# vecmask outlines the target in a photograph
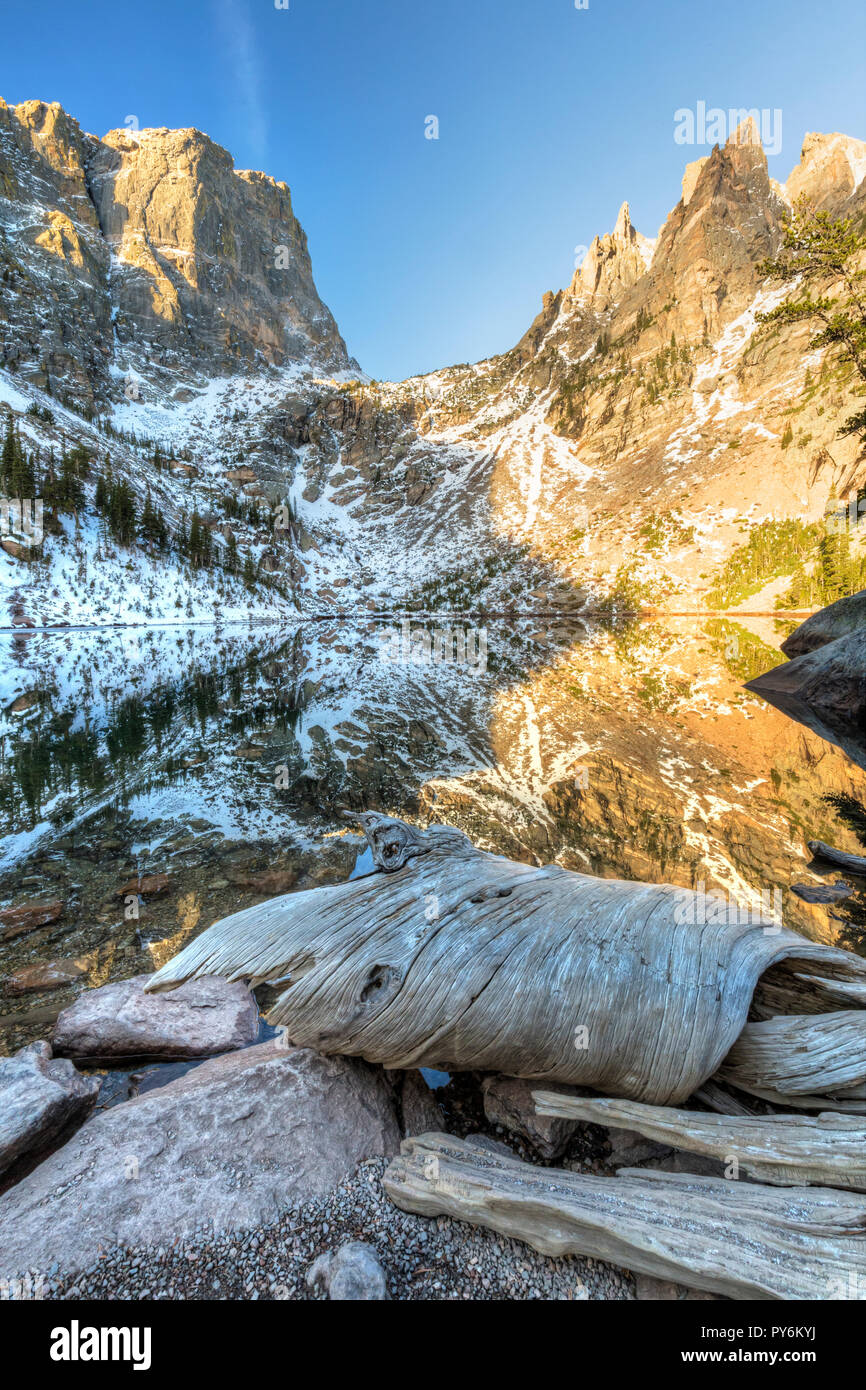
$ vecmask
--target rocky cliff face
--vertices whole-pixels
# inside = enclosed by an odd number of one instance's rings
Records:
[[[336,372],[351,365],[332,316],[316,294],[305,235],[293,212],[289,187],[258,173],[234,170],[230,155],[198,130],[112,131],[101,140],[85,134],[58,105],[33,101],[11,108],[0,101],[0,251],[3,279],[0,349],[3,365],[17,369],[20,378],[74,404],[100,410],[117,397],[129,373],[144,376],[170,399],[202,373],[210,377],[246,369],[301,363]]]
[[[685,170],[681,197],[653,242],[639,234],[624,203],[611,233],[596,238],[568,288],[544,296],[541,312],[512,351],[487,361],[385,385],[364,381],[315,291],[307,248],[286,187],[261,174],[234,171],[230,156],[198,131],[114,131],[99,141],[57,107],[35,102],[0,110],[1,383],[27,443],[44,450],[75,439],[97,456],[107,451],[138,497],[150,490],[172,525],[196,508],[220,547],[230,539],[264,571],[285,577],[302,608],[379,609],[393,604],[507,610],[528,601],[580,610],[604,597],[662,608],[772,608],[792,582],[783,564],[745,595],[721,582],[729,559],[757,526],[782,519],[815,524],[834,493],[841,498],[866,482],[866,463],[856,438],[838,438],[839,422],[862,405],[856,380],[827,350],[811,351],[809,326],[793,324],[759,334],[757,318],[785,293],[761,278],[761,262],[779,249],[784,213],[802,193],[830,212],[866,216],[866,144],[842,135],[809,135],[786,186],[771,181],[756,131],[748,125]],[[51,608],[48,579],[37,570],[13,575],[17,603],[44,615],[83,614],[95,598],[76,582],[81,556],[67,567],[63,602]],[[294,519],[278,545],[267,514],[289,497]],[[155,445],[184,459],[167,476],[152,469]],[[26,407],[51,408],[53,423],[38,424]],[[258,519],[244,519],[251,500],[264,508]],[[116,618],[116,602],[107,592],[99,599]]]

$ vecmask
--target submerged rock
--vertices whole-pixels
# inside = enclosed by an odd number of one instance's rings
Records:
[[[15,996],[53,990],[73,983],[86,973],[86,967],[76,959],[59,959],[37,961],[7,977],[4,988],[8,995]]]
[[[82,1123],[94,1108],[101,1084],[99,1078],[82,1076],[70,1061],[52,1057],[52,1050],[48,1042],[40,1041],[31,1044],[10,1057],[0,1059],[0,1176],[29,1156],[34,1158],[77,1122]]]
[[[26,903],[4,909],[0,913],[0,940],[9,940],[55,922],[62,916],[64,905],[62,901]]]
[[[91,1267],[101,1252],[117,1246],[170,1246],[196,1229],[215,1232],[252,1229],[271,1221],[292,1206],[323,1194],[341,1182],[362,1159],[395,1154],[400,1142],[392,1086],[381,1072],[355,1060],[323,1057],[308,1049],[286,1048],[270,1042],[205,1062],[175,1082],[93,1116],[74,1138],[0,1199],[0,1278],[59,1265],[64,1274]]]
[[[134,1059],[171,1060],[208,1057],[250,1046],[258,1037],[258,1007],[244,984],[208,976],[164,995],[144,994],[144,985],[152,976],[140,975],[83,993],[57,1020],[52,1040],[56,1053],[92,1062],[115,1062]]]

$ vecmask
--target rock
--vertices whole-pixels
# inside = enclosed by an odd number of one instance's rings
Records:
[[[9,940],[55,922],[62,916],[64,904],[61,900],[45,903],[28,903],[4,909],[0,913],[0,940]]]
[[[783,666],[776,667],[747,683],[746,688],[771,698],[775,695],[798,701],[834,727],[840,724],[859,732],[860,739],[866,727],[866,626],[862,626],[798,656]]]
[[[790,174],[785,187],[792,202],[803,195],[818,209],[836,211],[845,198],[852,194],[862,179],[862,162],[865,150],[864,142],[839,133],[806,133],[801,152],[801,161]]]
[[[653,1161],[667,1162],[673,1160],[674,1154],[671,1148],[646,1138],[638,1132],[620,1128],[604,1126],[610,1146],[610,1164],[616,1167],[626,1167],[637,1166]]]
[[[539,1089],[540,1082],[496,1074],[485,1078],[482,1087],[485,1116],[491,1124],[498,1125],[528,1141],[543,1159],[556,1159],[562,1155],[575,1131],[575,1121],[537,1115],[532,1092]],[[563,1094],[584,1094],[581,1088],[555,1084],[549,1088],[545,1082],[544,1089],[551,1089]]]
[[[298,875],[295,870],[270,870],[256,873],[231,872],[229,876],[232,885],[252,890],[258,893],[275,895],[287,892],[297,883]]]
[[[172,881],[169,875],[161,873],[153,875],[133,878],[117,890],[116,896],[121,897],[132,895],[139,895],[145,897],[155,897],[167,892],[172,888]]]
[[[853,895],[855,890],[841,880],[833,885],[792,884],[792,891],[804,901],[812,903],[831,903],[839,901]]]
[[[355,1241],[341,1246],[334,1252],[326,1252],[315,1260],[306,1277],[307,1287],[312,1291],[325,1290],[332,1301],[389,1301],[386,1277],[374,1248],[367,1243]]]
[[[30,546],[18,542],[9,537],[0,538],[0,548],[14,559],[21,560],[27,560],[31,558],[32,552]]]
[[[100,1078],[82,1076],[70,1061],[53,1058],[50,1044],[38,1041],[23,1048],[12,1056],[0,1059],[0,1175],[24,1160],[37,1157],[76,1123],[83,1123],[94,1107],[101,1085]]]
[[[293,1205],[329,1192],[365,1158],[393,1155],[400,1141],[392,1088],[382,1072],[354,1059],[325,1057],[308,1049],[283,1048],[273,1041],[207,1061],[170,1084],[96,1114],[72,1140],[0,1199],[0,1278],[58,1265],[66,1274],[92,1266],[101,1251],[116,1246],[170,1246],[197,1226],[219,1231],[251,1230],[275,1219]]]
[[[4,987],[6,993],[10,995],[20,995],[51,990],[74,982],[85,973],[85,967],[72,958],[36,962],[7,977]]]
[[[235,170],[230,154],[198,130],[115,130],[100,138],[86,134],[58,104],[28,101],[12,107],[0,105],[0,189],[13,207],[35,205],[38,210],[17,242],[16,264],[26,283],[46,286],[39,298],[14,292],[4,295],[5,331],[11,340],[25,341],[35,322],[41,324],[39,360],[25,364],[35,383],[44,385],[44,371],[85,400],[109,391],[114,342],[141,346],[147,365],[168,361],[191,375],[196,367],[223,374],[263,360],[280,366],[314,353],[323,366],[335,371],[352,365],[333,319],[316,292],[304,230],[295,218],[289,186],[258,172]],[[137,376],[130,384],[129,400],[147,399],[147,380]]]
[[[430,1132],[440,1132],[446,1129],[443,1113],[441,1107],[419,1071],[407,1071],[402,1074],[400,1086],[400,1098],[402,1129],[404,1137],[419,1135]]]
[[[866,628],[866,589],[853,595],[840,599],[812,615],[796,628],[781,644],[781,649],[788,657],[793,658],[815,650],[840,637],[845,636],[859,628]]]
[[[151,975],[141,975],[84,992],[57,1020],[52,1041],[56,1052],[82,1060],[106,1063],[135,1060],[175,1060],[206,1057],[243,1048],[255,1042],[258,1035],[258,1008],[245,984],[209,976],[164,994],[145,994],[142,988]]]
[[[247,760],[257,760],[261,758],[265,751],[264,747],[259,745],[241,745],[234,750],[237,757]]]
[[[39,702],[41,695],[39,689],[31,689],[21,694],[8,705],[6,709],[6,714],[17,714],[25,712]]]

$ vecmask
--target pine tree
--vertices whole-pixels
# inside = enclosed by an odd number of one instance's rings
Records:
[[[12,474],[15,452],[15,438],[13,424],[13,418],[11,409],[7,409],[6,427],[2,452],[0,456],[0,486],[5,494],[10,490],[10,481]]]
[[[239,566],[239,560],[237,544],[234,534],[230,532],[225,549],[224,566],[225,570],[230,574],[236,574]]]
[[[148,490],[144,506],[137,530],[138,535],[145,544],[150,553],[156,548],[163,548],[167,538],[167,529],[160,514],[153,504]]]

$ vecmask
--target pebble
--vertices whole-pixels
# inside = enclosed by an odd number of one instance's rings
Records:
[[[522,1243],[446,1217],[426,1218],[399,1211],[390,1201],[381,1185],[386,1159],[363,1162],[337,1189],[308,1203],[287,1209],[280,1219],[253,1232],[227,1231],[222,1234],[198,1225],[191,1237],[172,1246],[133,1250],[118,1246],[105,1252],[93,1269],[67,1277],[56,1270],[44,1284],[47,1299],[136,1299],[140,1298],[312,1301],[328,1296],[306,1287],[305,1277],[314,1258],[346,1241],[364,1241],[373,1247],[384,1270],[391,1298],[399,1301],[634,1300],[634,1281],[628,1272],[595,1260],[572,1257],[553,1259],[540,1255]]]

